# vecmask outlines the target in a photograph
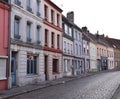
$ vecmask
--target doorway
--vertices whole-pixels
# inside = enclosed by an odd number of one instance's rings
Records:
[[[11,83],[12,81],[12,86],[15,86],[16,84],[16,58],[14,57],[12,57],[11,64],[11,76],[12,80]]]
[[[44,70],[45,76],[45,80],[49,80],[48,75],[48,56],[45,55],[44,62],[45,66]]]
[[[11,65],[11,82],[12,86],[16,86],[16,76],[17,64],[17,52],[12,52]]]

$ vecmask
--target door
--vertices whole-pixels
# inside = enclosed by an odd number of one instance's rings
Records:
[[[44,69],[45,76],[45,80],[48,80],[48,56],[45,56],[44,62],[45,66],[45,71]]]
[[[14,56],[11,61],[11,72],[12,84],[13,86],[16,85],[16,58]]]

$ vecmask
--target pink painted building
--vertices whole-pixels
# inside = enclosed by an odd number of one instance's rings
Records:
[[[5,4],[4,0],[3,1],[3,3],[1,0],[0,3],[0,90],[3,90],[8,88],[7,84],[8,85],[7,81],[8,83],[7,71],[7,67],[8,53],[8,22],[9,8],[9,4],[8,6],[6,2]]]

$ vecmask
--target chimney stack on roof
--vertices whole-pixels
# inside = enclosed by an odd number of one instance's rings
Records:
[[[89,32],[86,26],[84,27],[82,27],[82,31],[86,33]]]
[[[67,13],[67,18],[70,22],[74,23],[74,12],[72,11]]]

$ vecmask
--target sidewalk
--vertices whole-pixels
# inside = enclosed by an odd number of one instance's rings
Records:
[[[119,86],[111,99],[120,99],[120,84]]]
[[[77,76],[73,76],[60,78],[56,80],[48,81],[44,81],[40,83],[26,85],[26,86],[11,88],[13,89],[5,90],[0,92],[0,99],[7,99],[11,97],[12,97],[26,93],[40,89],[52,86],[60,84],[63,84],[67,82],[79,79],[85,77],[100,73],[101,72],[91,73],[93,72],[89,73],[88,73]]]

